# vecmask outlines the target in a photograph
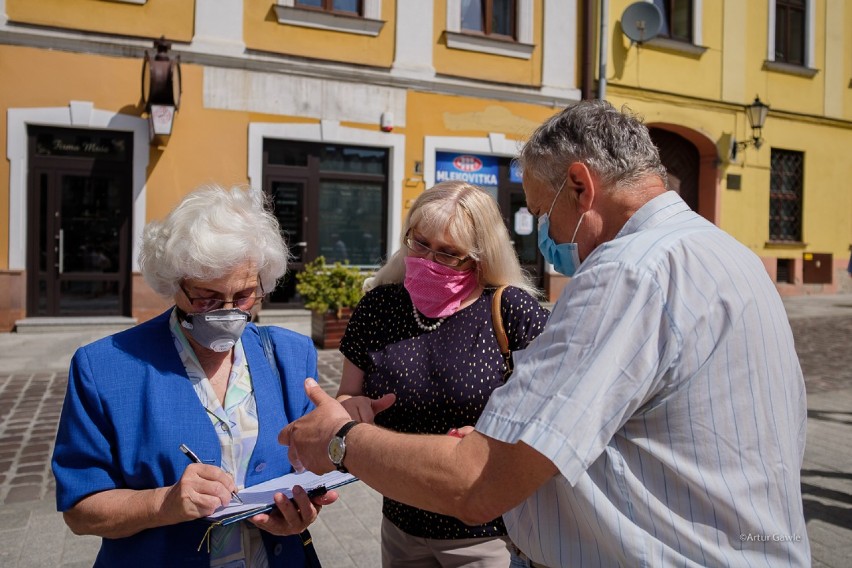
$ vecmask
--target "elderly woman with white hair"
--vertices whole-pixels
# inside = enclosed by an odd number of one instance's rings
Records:
[[[275,495],[276,511],[212,530],[210,550],[199,546],[210,524],[201,519],[231,501],[234,492],[290,472],[287,450],[275,440],[280,428],[313,409],[303,390],[304,379],[317,375],[317,352],[308,337],[280,328],[268,328],[277,369],[271,365],[260,334],[251,320],[263,297],[285,273],[288,255],[276,218],[270,213],[260,190],[205,187],[188,194],[163,221],[149,223],[144,232],[139,263],[145,280],[157,293],[175,303],[163,314],[137,326],[80,348],[73,358],[53,459],[58,507],[73,532],[103,537],[95,566],[306,566],[317,554],[303,543],[305,528],[316,519],[320,507],[337,499],[335,491],[313,501],[298,487],[292,502],[281,494]],[[182,444],[191,449],[201,463],[193,463],[181,450]]]

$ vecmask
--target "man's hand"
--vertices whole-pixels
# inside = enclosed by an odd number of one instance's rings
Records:
[[[295,468],[303,467],[318,475],[333,471],[335,468],[328,456],[328,444],[331,439],[342,426],[351,420],[349,413],[342,405],[323,391],[313,378],[305,380],[305,389],[309,398],[316,405],[316,409],[285,427],[279,434],[278,442],[289,447],[289,460]]]

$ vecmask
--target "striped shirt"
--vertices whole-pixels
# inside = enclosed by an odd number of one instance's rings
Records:
[[[760,260],[737,241],[689,209],[677,194],[669,191],[641,207],[613,240],[596,248],[564,290],[543,333],[525,350],[515,354],[516,368],[511,380],[493,393],[476,429],[486,435],[508,443],[523,441],[551,460],[561,472],[503,517],[512,540],[533,561],[550,566],[810,566],[810,553],[799,484],[806,429],[806,406],[804,382],[783,305]]]

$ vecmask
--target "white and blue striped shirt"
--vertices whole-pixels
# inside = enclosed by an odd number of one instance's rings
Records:
[[[810,566],[810,553],[801,499],[800,474],[806,431],[806,404],[804,383],[784,307],[761,261],[740,243],[689,209],[677,194],[669,191],[643,206],[611,241],[594,250],[564,290],[543,333],[525,350],[515,354],[516,368],[508,383],[494,392],[476,427],[483,434],[508,443],[523,441],[551,460],[561,472],[504,516],[511,539],[532,560],[550,566]]]

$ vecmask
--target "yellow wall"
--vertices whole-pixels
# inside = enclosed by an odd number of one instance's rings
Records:
[[[215,183],[227,186],[247,183],[247,123],[249,119],[247,113],[204,109],[202,103],[203,70],[200,66],[182,64],[183,93],[180,108],[175,119],[171,136],[164,147],[152,148],[149,166],[148,191],[146,207],[147,217],[146,221],[162,217],[170,211],[184,195],[201,184]]]
[[[273,6],[274,0],[245,0],[244,25],[244,37],[247,48],[256,50],[338,62],[389,68],[393,62],[394,42],[395,2],[389,1],[382,2],[382,19],[386,22],[377,37],[317,29],[283,24],[279,24]]]
[[[181,107],[176,116],[172,135],[165,147],[150,147],[147,189],[147,220],[161,217],[170,210],[185,193],[202,183],[247,184],[247,122],[255,118],[246,113],[211,110],[202,108],[202,67],[183,63],[183,95]],[[0,76],[29,78],[15,89],[0,89],[0,108],[68,107],[70,101],[91,101],[96,109],[143,117],[140,95],[141,60],[43,50],[21,47],[0,46]],[[9,161],[0,159],[0,218],[9,218]],[[0,269],[8,267],[8,228],[0,233]],[[6,132],[7,115],[4,111],[0,116],[0,131]],[[0,151],[6,156],[6,137],[2,136]],[[57,89],[57,78],[61,79],[61,89]]]
[[[747,93],[759,94],[762,101],[770,105],[773,109],[820,115],[824,112],[825,74],[819,72],[813,77],[806,77],[775,71],[756,69],[748,69],[747,78]],[[823,53],[826,48],[824,43],[825,19],[824,2],[816,2],[815,35],[816,33],[814,68],[824,70],[825,62]],[[767,25],[750,27],[749,42],[749,52],[756,52],[755,61],[763,61],[766,57],[766,47],[768,40]],[[750,22],[759,17],[766,21],[766,5],[761,2],[749,4],[748,17]]]
[[[166,39],[187,42],[192,39],[194,24],[194,0],[149,0],[143,5],[97,0],[6,0],[6,13],[10,21],[31,24],[141,37],[156,38],[164,35]]]
[[[818,0],[815,5],[814,77],[808,77],[765,68],[768,37],[768,0],[741,3],[734,0],[703,2],[701,46],[707,50],[699,56],[668,52],[658,47],[633,45],[621,32],[620,19],[631,0],[613,0],[610,5],[610,28],[613,34],[609,52],[607,98],[617,105],[625,103],[644,116],[647,122],[671,122],[702,133],[715,142],[719,153],[718,178],[718,225],[764,258],[801,258],[802,252],[831,252],[837,260],[848,257],[848,247],[852,239],[852,194],[845,185],[852,176],[852,164],[845,155],[852,142],[852,90],[849,86],[852,75],[852,58],[844,56],[842,65],[826,60],[825,53],[852,53],[852,35],[843,32],[852,28],[852,7],[842,0]],[[804,245],[768,245],[770,169],[771,148],[805,152],[802,238]],[[751,138],[751,130],[742,108],[757,96],[772,107],[763,130],[764,146],[740,150],[739,163],[730,163],[727,155],[729,136],[741,141]],[[742,190],[727,190],[726,175],[741,174]]]
[[[818,120],[805,121],[794,115],[770,114],[763,131],[764,145],[759,149],[752,147],[742,150],[737,163],[730,163],[724,151],[727,147],[725,133],[736,132],[739,140],[745,139],[749,127],[741,111],[713,103],[681,102],[660,97],[641,97],[614,90],[608,99],[616,106],[625,104],[644,117],[646,123],[667,122],[682,125],[704,134],[717,143],[719,151],[718,182],[720,214],[716,224],[762,257],[799,258],[803,252],[829,252],[842,259],[848,256],[848,238],[852,236],[852,192],[847,190],[846,181],[852,178],[852,162],[843,158],[843,148],[852,147],[852,125],[836,121]],[[770,171],[772,147],[779,149],[805,152],[802,237],[805,246],[768,244]],[[727,174],[742,175],[742,190],[727,190],[726,179]]]
[[[795,249],[786,254],[776,254],[782,257],[798,257],[802,251],[815,252],[832,252],[836,258],[848,258],[852,234],[852,193],[849,189],[849,184],[852,179],[852,160],[848,159],[848,148],[852,148],[852,124],[839,125],[830,123],[813,123],[803,122],[796,117],[774,116],[767,120],[765,131],[766,145],[759,151],[765,154],[767,167],[769,162],[769,147],[805,152],[802,239],[807,246],[803,249]],[[765,193],[765,204],[769,202],[769,179],[760,187]]]
[[[541,85],[542,48],[542,21],[540,17],[534,17],[533,42],[536,46],[529,60],[447,48],[445,34],[447,20],[446,9],[446,0],[435,0],[435,6],[433,27],[435,42],[433,57],[434,68],[438,74],[462,78],[529,86]],[[533,0],[535,15],[543,14],[542,0]],[[564,54],[567,58],[574,54]]]
[[[58,51],[49,51],[24,47],[0,46],[0,77],[27,77],[13,88],[0,89],[0,108],[5,110],[0,115],[0,150],[4,157],[0,164],[0,218],[9,219],[9,162],[5,159],[7,139],[7,116],[5,108],[67,107],[70,101],[92,101],[99,110],[119,112],[140,116],[140,91],[141,61],[90,55],[84,56]],[[0,234],[0,268],[8,268],[8,225]]]
[[[406,134],[406,172],[413,172],[413,162],[424,159],[424,138],[428,136],[487,137],[489,133],[502,133],[509,140],[523,141],[539,125],[558,110],[545,107],[521,103],[514,103],[428,93],[409,92],[407,101]],[[416,198],[425,188],[423,183],[404,187],[403,201]]]
[[[688,96],[712,99],[718,99],[720,95],[720,78],[722,70],[722,2],[704,2],[703,28],[701,45],[707,49],[700,56],[670,51],[650,43],[636,44],[623,34],[620,21],[624,10],[634,2],[627,0],[611,1],[609,26],[611,41],[608,47],[607,80],[629,87],[682,94]]]

